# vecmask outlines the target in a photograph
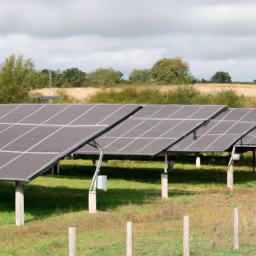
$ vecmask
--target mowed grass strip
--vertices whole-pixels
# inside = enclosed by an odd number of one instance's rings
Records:
[[[88,191],[95,168],[89,160],[71,160],[61,161],[60,176],[44,175],[31,182],[25,190],[25,226],[15,227],[15,188],[13,183],[5,182],[0,182],[0,255],[68,255],[68,227],[75,226],[77,231],[77,255],[126,255],[126,221],[133,221],[133,245],[134,255],[182,255],[183,221],[183,216],[190,215],[190,241],[191,255],[256,255],[256,220],[255,216],[256,204],[256,180],[251,167],[243,166],[235,167],[235,188],[233,193],[226,188],[226,165],[211,166],[203,164],[200,169],[196,169],[194,164],[184,164],[179,159],[173,170],[169,170],[169,200],[161,200],[160,175],[163,171],[163,162],[110,160],[102,165],[101,174],[108,175],[108,192],[97,191],[97,214],[88,214]],[[233,241],[233,210],[236,206],[239,210],[240,216],[240,244],[241,250],[236,254],[232,251]]]

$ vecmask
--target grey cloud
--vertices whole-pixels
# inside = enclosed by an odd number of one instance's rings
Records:
[[[187,7],[187,1],[183,0],[186,5],[177,5],[177,1],[172,5],[173,1],[169,2],[163,1],[154,8],[153,1],[148,1],[146,6],[143,10],[146,1],[141,1],[137,4],[131,1],[127,9],[124,8],[120,11],[114,10],[121,5],[122,1],[117,2],[113,0],[109,2],[106,9],[106,1],[97,1],[93,4],[87,1],[83,2],[76,0],[74,5],[70,5],[70,1],[64,1],[60,8],[57,4],[55,8],[51,8],[47,5],[40,6],[40,2],[31,3],[33,6],[24,6],[19,2],[16,8],[9,10],[8,6],[0,10],[0,34],[4,35],[11,34],[24,34],[36,36],[53,37],[61,37],[81,35],[95,35],[103,37],[123,37],[127,38],[154,35],[173,34],[181,34],[186,33],[198,35],[199,34],[229,35],[233,36],[242,35],[254,35],[256,31],[256,27],[252,24],[256,23],[255,11],[256,7],[254,4],[250,8],[226,7],[217,7],[201,6],[198,1],[198,7],[195,3],[192,7]],[[226,3],[231,3],[231,1],[226,1]],[[204,1],[208,3],[212,1]]]

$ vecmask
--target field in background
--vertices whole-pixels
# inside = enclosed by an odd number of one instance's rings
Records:
[[[252,84],[217,84],[212,83],[208,84],[197,84],[193,85],[195,89],[199,90],[200,92],[208,94],[210,93],[214,93],[218,92],[222,90],[233,90],[239,95],[251,96],[256,97],[256,85]],[[39,93],[45,96],[53,96],[57,94],[59,90],[63,91],[68,95],[79,101],[83,100],[87,100],[90,96],[94,95],[98,92],[101,92],[103,89],[90,87],[89,88],[85,87],[86,88],[68,88],[62,89],[54,88],[50,88],[38,89],[31,92],[34,93]],[[140,85],[134,87],[141,89],[154,88],[158,88],[161,92],[165,92],[170,90],[174,90],[179,86],[175,85],[148,85],[146,86]],[[123,89],[119,87],[115,88],[116,87],[112,88],[117,91],[121,91]],[[103,91],[108,91],[111,89],[104,89]],[[130,84],[129,87],[133,87]]]
[[[97,191],[97,205],[99,212],[95,214],[88,214],[88,191],[95,168],[89,160],[66,160],[61,162],[60,176],[52,176],[47,174],[36,179],[25,189],[25,226],[17,228],[14,224],[15,215],[14,208],[14,183],[0,182],[0,255],[68,255],[68,226],[75,226],[77,230],[77,255],[125,255],[126,237],[126,221],[133,221],[133,237],[134,255],[167,255],[178,256],[182,255],[183,216],[190,215],[190,241],[191,255],[220,255],[224,256],[233,255],[256,255],[256,221],[255,217],[256,205],[256,180],[251,167],[245,166],[236,166],[234,170],[235,188],[232,194],[226,187],[226,158],[223,166],[221,158],[215,157],[212,165],[202,165],[201,169],[195,169],[194,158],[178,158],[174,170],[169,170],[169,200],[161,200],[160,175],[163,171],[163,162],[111,160],[103,162],[101,173],[108,175],[108,192]],[[240,243],[241,251],[236,253],[232,252],[233,236],[233,207],[238,207],[240,214]]]

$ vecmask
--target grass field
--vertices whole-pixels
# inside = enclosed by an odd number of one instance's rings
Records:
[[[0,255],[68,255],[68,227],[75,226],[77,230],[77,255],[125,255],[126,241],[126,221],[133,221],[133,255],[182,255],[183,216],[190,215],[190,241],[191,255],[256,255],[256,220],[255,216],[256,208],[256,178],[250,167],[246,166],[235,167],[235,188],[233,193],[226,188],[226,165],[202,165],[201,169],[196,169],[192,160],[185,163],[183,158],[178,158],[174,170],[169,170],[169,200],[161,200],[160,174],[163,170],[163,162],[110,160],[102,164],[101,173],[108,175],[108,192],[97,191],[97,214],[88,214],[88,191],[95,168],[89,160],[66,160],[61,162],[60,176],[52,176],[47,174],[36,179],[25,189],[25,225],[19,228],[14,225],[15,218],[14,205],[15,189],[13,183],[5,182],[0,182]],[[234,206],[239,209],[240,217],[240,252],[232,252],[233,238],[232,227]]]

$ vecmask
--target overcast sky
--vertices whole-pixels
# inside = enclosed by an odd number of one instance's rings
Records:
[[[120,0],[7,0],[0,0],[0,63],[12,54],[22,55],[26,58],[32,58],[37,69],[49,68],[55,70],[77,67],[87,73],[101,67],[106,68],[111,67],[124,73],[126,78],[133,69],[151,68],[156,61],[162,58],[173,58],[179,56],[189,62],[191,72],[195,77],[208,79],[217,71],[229,72],[233,81],[251,81],[256,78],[256,0],[250,0]]]

